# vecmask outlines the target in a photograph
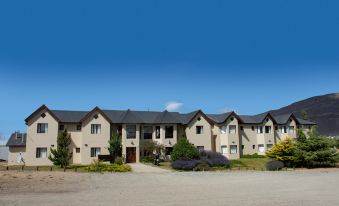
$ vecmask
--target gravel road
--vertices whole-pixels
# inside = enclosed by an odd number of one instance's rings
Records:
[[[142,205],[148,206],[157,205],[206,205],[210,206],[219,205],[245,206],[250,205],[270,206],[274,205],[279,206],[292,205],[311,206],[315,205],[328,206],[339,205],[339,170],[329,171],[324,171],[262,172],[177,172],[155,173],[125,173],[121,174],[113,173],[97,174],[64,172],[0,172],[0,205],[75,205],[131,205],[135,206]]]

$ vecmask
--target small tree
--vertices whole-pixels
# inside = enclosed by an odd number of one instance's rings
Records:
[[[307,138],[305,134],[302,130],[303,129],[297,129],[297,140],[298,142],[302,142],[306,141]]]
[[[270,150],[266,152],[267,157],[271,158],[272,159],[281,161],[286,165],[290,165],[294,160],[294,148],[295,150],[294,144],[291,138],[289,137],[287,137],[287,138],[273,146]]]
[[[197,159],[199,158],[199,154],[198,151],[194,145],[190,143],[187,139],[183,138],[182,138],[178,140],[178,141],[173,147],[173,152],[172,150],[171,157],[172,161],[179,160],[177,159],[188,160]]]
[[[144,151],[150,155],[154,152],[160,155],[160,154],[164,153],[165,149],[165,146],[155,141],[144,141],[140,143],[140,148]]]
[[[309,133],[309,137],[303,141],[297,141],[296,146],[295,154],[296,162],[299,166],[304,166],[309,168],[318,167],[322,167],[335,166],[337,158],[337,153],[335,147],[334,141],[326,137],[322,137],[318,135],[317,129],[314,126]]]
[[[112,158],[112,162],[114,162],[117,157],[121,157],[122,153],[122,145],[120,137],[117,135],[113,135],[111,139],[110,139],[108,143],[109,143],[108,152],[109,150],[110,155]]]
[[[65,131],[60,132],[57,138],[57,147],[56,149],[50,148],[51,153],[48,158],[52,161],[54,165],[58,165],[62,167],[60,168],[63,168],[69,165],[69,161],[71,158],[71,154],[69,151],[69,146],[71,143],[71,138],[66,129]]]
[[[302,110],[301,113],[301,115],[303,120],[307,120],[308,118],[308,114],[306,110]]]

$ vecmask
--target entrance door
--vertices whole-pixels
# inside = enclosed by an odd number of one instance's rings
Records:
[[[126,150],[126,162],[129,163],[135,163],[136,161],[136,147],[127,147]]]

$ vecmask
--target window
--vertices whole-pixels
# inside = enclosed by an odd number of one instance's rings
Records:
[[[165,155],[171,155],[172,151],[173,151],[173,147],[165,147]]]
[[[76,129],[79,131],[81,131],[81,125],[77,125]]]
[[[256,130],[255,129],[253,125],[252,127],[252,131]]]
[[[252,149],[255,149],[255,145],[252,145]]]
[[[43,112],[41,115],[42,118],[45,118],[46,116],[45,112],[44,114]]]
[[[47,133],[48,131],[48,124],[46,123],[38,123],[37,126],[37,133]]]
[[[196,126],[196,134],[203,134],[203,126]]]
[[[197,149],[199,152],[204,151],[204,146],[197,146]]]
[[[143,138],[146,139],[152,139],[153,129],[153,127],[151,126],[144,126],[143,129],[144,129],[143,134]]]
[[[173,126],[166,126],[165,129],[165,137],[166,139],[171,138],[173,138]]]
[[[101,148],[97,147],[93,147],[95,148],[91,148],[91,157],[98,157],[98,155],[100,155]]]
[[[224,146],[221,146],[221,151],[223,155],[229,154],[228,153],[228,149],[226,145],[222,145]]]
[[[64,125],[59,125],[59,130],[64,130]]]
[[[244,145],[242,145],[242,151],[244,149]]]
[[[289,128],[289,133],[295,133],[295,131],[294,126],[289,126],[288,130]]]
[[[91,134],[100,134],[101,132],[101,124],[91,124]]]
[[[237,154],[237,145],[230,145],[230,154]]]
[[[271,149],[273,146],[273,144],[267,144],[267,150]]]
[[[156,126],[156,139],[160,139],[160,126]]]
[[[135,139],[136,137],[136,125],[127,125],[126,128],[126,138],[129,139]]]
[[[259,144],[258,146],[258,150],[260,153],[264,153],[265,151],[264,144]]]
[[[270,134],[271,132],[271,126],[265,126],[265,132],[266,134]]]
[[[240,126],[240,130],[243,131],[243,126]]]
[[[263,132],[263,126],[257,126],[257,134],[262,134]]]
[[[286,126],[282,126],[281,129],[281,133],[286,134],[287,133],[287,129]]]
[[[46,158],[47,156],[47,148],[36,148],[36,158]]]
[[[76,153],[80,153],[80,148],[76,148]]]
[[[226,126],[221,126],[220,129],[220,133],[222,134],[226,134]]]
[[[234,125],[229,125],[229,134],[236,134],[236,126]]]

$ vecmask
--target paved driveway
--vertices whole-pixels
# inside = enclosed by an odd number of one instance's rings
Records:
[[[168,170],[162,169],[155,166],[151,166],[140,163],[130,163],[132,164],[128,164],[132,167],[132,171],[135,173],[162,173],[171,172]]]

